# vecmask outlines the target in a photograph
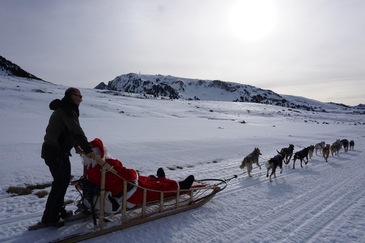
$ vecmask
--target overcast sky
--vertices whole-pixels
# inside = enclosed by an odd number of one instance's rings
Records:
[[[306,97],[322,101],[331,101],[354,105],[365,102],[365,0],[167,0],[0,0],[0,55],[17,64],[27,71],[45,80],[55,83],[70,86],[93,88],[101,82],[107,82],[122,74],[132,72],[144,74],[160,74],[180,77],[229,81],[247,84],[279,93]],[[258,7],[247,3],[261,3]]]

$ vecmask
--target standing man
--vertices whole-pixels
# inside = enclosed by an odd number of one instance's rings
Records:
[[[49,104],[50,109],[54,111],[50,117],[43,143],[42,148],[41,156],[49,168],[53,178],[51,190],[48,197],[41,224],[45,226],[51,226],[60,227],[64,225],[64,221],[61,219],[72,215],[72,212],[67,212],[64,207],[64,197],[71,178],[71,166],[69,158],[71,149],[79,145],[89,158],[94,158],[94,154],[86,136],[80,126],[79,119],[79,106],[82,101],[82,96],[79,89],[71,87],[66,90],[62,100],[56,99]]]

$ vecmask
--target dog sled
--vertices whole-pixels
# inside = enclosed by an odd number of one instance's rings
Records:
[[[224,189],[230,179],[212,179],[198,180],[194,181],[190,189],[186,189],[175,191],[160,191],[144,188],[131,182],[124,181],[123,188],[124,186],[122,201],[119,208],[115,211],[110,212],[108,202],[109,195],[105,190],[105,173],[116,173],[112,166],[100,158],[96,158],[97,162],[101,165],[101,182],[97,194],[88,192],[89,199],[87,199],[81,190],[81,198],[79,204],[74,216],[64,222],[68,222],[80,219],[82,223],[89,221],[87,229],[81,232],[67,236],[54,240],[54,242],[77,242],[124,229],[130,227],[186,211],[200,207],[211,200],[216,194]],[[127,207],[127,192],[130,184],[143,190],[143,199],[141,204],[130,208]],[[159,200],[148,202],[146,201],[148,191],[158,192],[160,196]],[[84,200],[89,200],[90,204],[85,208]],[[75,182],[77,186],[80,181],[86,182],[82,179]]]

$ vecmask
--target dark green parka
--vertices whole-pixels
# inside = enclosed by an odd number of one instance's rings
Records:
[[[71,155],[70,152],[72,148],[76,146],[80,146],[86,154],[92,151],[91,147],[79,123],[79,111],[78,106],[73,103],[70,98],[65,96],[62,100],[56,99],[49,104],[49,108],[54,111],[50,117],[48,125],[46,129],[46,133],[44,137],[44,142],[42,148],[41,157],[44,159],[54,159],[61,156],[62,157],[66,155]]]

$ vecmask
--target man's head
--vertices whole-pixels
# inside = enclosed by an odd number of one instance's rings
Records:
[[[82,101],[82,96],[80,90],[76,88],[72,87],[68,88],[65,92],[65,97],[72,101],[75,105],[80,105],[80,104]]]

